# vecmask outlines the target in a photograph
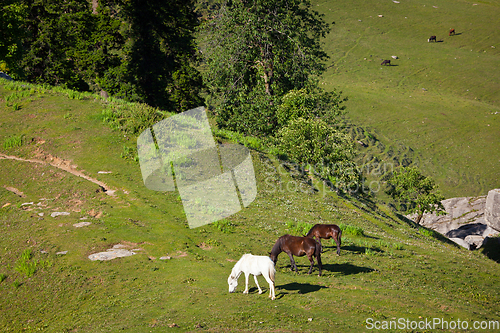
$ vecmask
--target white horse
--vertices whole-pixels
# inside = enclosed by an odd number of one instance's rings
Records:
[[[270,289],[270,293],[269,297],[273,300],[275,299],[275,287],[274,283],[275,275],[275,269],[273,261],[267,256],[255,256],[251,254],[244,254],[239,261],[235,264],[229,277],[228,276],[229,291],[230,293],[234,292],[238,284],[238,279],[241,273],[245,273],[246,287],[243,293],[248,295],[248,282],[250,274],[254,275],[254,279],[259,291],[259,294],[262,294],[262,290],[259,285],[257,279],[258,274],[263,276],[269,284]]]

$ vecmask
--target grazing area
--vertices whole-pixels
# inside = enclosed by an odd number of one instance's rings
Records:
[[[480,251],[468,252],[435,233],[399,216],[385,206],[365,200],[340,196],[324,187],[317,180],[306,177],[272,155],[256,150],[251,150],[259,194],[249,207],[224,220],[194,229],[188,227],[179,196],[174,192],[155,192],[145,188],[134,153],[135,139],[105,124],[107,110],[112,104],[124,112],[133,105],[100,98],[91,94],[74,95],[68,91],[0,81],[1,117],[0,142],[11,142],[11,137],[21,137],[20,144],[0,146],[0,231],[3,236],[0,241],[0,327],[5,331],[87,332],[91,331],[162,332],[168,329],[183,331],[326,331],[359,332],[374,320],[440,318],[450,321],[498,321],[500,296],[498,264]],[[290,262],[283,257],[276,265],[275,300],[257,296],[258,290],[251,283],[248,294],[228,292],[227,278],[235,264],[244,253],[267,255],[279,237],[285,234],[303,235],[316,223],[338,225],[342,230],[342,256],[337,256],[337,246],[333,239],[322,241],[322,275],[306,274],[311,266],[307,257],[295,257],[298,273],[290,271]],[[126,251],[128,255],[110,260],[91,260],[89,256],[109,249]],[[13,109],[5,99],[23,90],[18,109]],[[107,188],[72,173],[67,170],[78,171],[103,183]],[[270,292],[262,277],[258,277],[264,293]],[[488,247],[492,258],[497,254],[495,248]],[[57,160],[66,170],[49,163]]]
[[[324,47],[330,58],[326,63],[329,67],[320,80],[325,89],[340,89],[350,99],[346,102],[348,123],[354,136],[371,147],[358,146],[361,151],[366,150],[372,155],[372,162],[379,160],[392,162],[394,155],[411,155],[410,160],[426,174],[438,182],[445,198],[483,195],[500,184],[500,135],[500,72],[496,70],[500,63],[500,35],[490,28],[497,24],[500,13],[500,1],[475,2],[471,1],[369,1],[361,3],[325,0],[314,2],[316,10],[325,15],[325,21],[336,23],[324,40]],[[393,55],[398,57],[389,67],[379,65]],[[426,41],[431,36],[436,36],[437,43]],[[375,154],[372,145],[382,146]],[[456,33],[449,36],[451,28]]]
[[[300,49],[294,61],[280,63],[247,61],[248,72],[227,71],[228,76],[243,73],[249,84],[265,83],[265,95],[248,96],[246,82],[236,94],[229,83],[226,88],[244,103],[260,100],[257,108],[231,109],[233,102],[222,94],[217,104],[221,112],[236,112],[221,120],[208,106],[208,119],[216,144],[244,144],[249,150],[257,187],[256,199],[229,217],[191,229],[184,209],[185,199],[178,191],[153,191],[144,186],[137,148],[137,135],[173,113],[144,104],[113,98],[114,91],[96,94],[0,78],[0,332],[267,332],[456,331],[487,332],[500,331],[500,236],[492,237],[479,250],[469,251],[436,232],[405,217],[385,192],[389,177],[397,166],[416,167],[436,182],[446,198],[461,197],[472,205],[471,199],[500,186],[500,71],[500,36],[495,30],[500,12],[500,1],[348,1],[314,0],[311,5],[330,23],[336,21],[331,32],[320,38],[326,55],[326,72],[317,77],[319,86],[298,89],[301,75],[314,82],[316,72],[302,66]],[[114,89],[125,94],[132,87],[158,105],[176,105],[175,110],[198,106],[202,76],[187,79],[193,68],[185,66],[151,92],[146,88],[151,81],[146,79],[129,86],[118,80]],[[321,177],[333,170],[310,170],[327,155],[333,163],[349,162],[349,154],[362,172],[364,193],[335,191]],[[272,82],[288,75],[291,69],[298,75],[289,94],[283,86],[281,104],[273,105]],[[248,45],[234,35],[230,24],[214,33],[227,32],[236,55],[250,56]],[[310,149],[327,148],[309,159],[309,149],[295,149],[310,133],[319,133]],[[261,107],[276,106],[277,122],[273,124],[259,112]],[[303,39],[314,32],[322,36],[323,29],[306,24],[298,29]],[[214,75],[212,90],[214,94],[230,80]],[[227,70],[226,54],[221,52],[213,70]],[[166,39],[153,39],[146,44],[159,52]],[[256,43],[269,43],[255,30],[247,31]],[[126,49],[111,49],[107,56],[127,56]],[[277,133],[274,138],[243,135],[273,131]],[[198,1],[208,9],[204,17],[210,17],[212,1]],[[179,136],[179,142],[196,147],[190,137]],[[125,35],[124,20],[111,26]],[[257,257],[258,266],[243,260],[251,254]],[[166,88],[176,92],[171,100],[162,95]],[[322,144],[333,138],[340,148]],[[242,109],[254,118],[236,117]],[[255,13],[244,10],[240,13],[253,19]],[[280,34],[285,46],[295,46]],[[327,121],[338,121],[335,128],[327,126]],[[305,165],[291,162],[296,155]],[[338,173],[337,180],[352,175]],[[141,78],[139,71],[127,78]],[[60,58],[65,62],[72,59],[65,54]],[[234,180],[238,168],[230,168]],[[151,5],[151,13],[162,14]],[[263,76],[254,81],[253,72]],[[120,72],[108,79],[120,79]]]

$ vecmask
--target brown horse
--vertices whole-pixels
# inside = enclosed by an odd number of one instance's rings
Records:
[[[305,237],[316,238],[321,245],[321,238],[328,239],[333,238],[337,245],[337,254],[340,255],[341,238],[342,232],[338,226],[334,224],[315,224],[309,231]]]
[[[450,29],[449,34],[449,36],[455,35],[455,29],[451,28],[453,29]]]
[[[291,270],[295,269],[296,273],[298,270],[296,264],[292,256],[302,256],[307,255],[311,265],[308,274],[311,274],[314,263],[314,257],[316,257],[319,269],[319,276],[321,276],[322,265],[320,256],[322,251],[321,245],[313,239],[308,237],[299,237],[286,234],[278,239],[272,249],[270,255],[270,257],[276,266],[278,255],[282,252],[288,253],[291,264]]]

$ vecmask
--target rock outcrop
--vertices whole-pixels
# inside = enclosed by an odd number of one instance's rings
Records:
[[[500,232],[500,189],[494,189],[489,192],[486,200],[485,213],[485,221],[488,226]]]
[[[459,245],[471,250],[481,247],[486,239],[500,234],[500,189],[490,190],[487,196],[454,198],[443,200],[442,203],[446,211],[446,215],[424,214],[420,224],[434,230],[442,234]],[[415,215],[409,215],[408,218],[414,220]]]

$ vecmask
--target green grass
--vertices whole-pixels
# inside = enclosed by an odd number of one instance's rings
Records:
[[[145,118],[162,115],[160,110],[85,94],[80,98],[63,89],[0,81],[0,143],[24,133],[31,143],[0,148],[1,154],[48,161],[55,156],[116,190],[115,196],[106,195],[93,183],[46,164],[0,159],[0,273],[0,331],[95,332],[233,331],[256,332],[280,331],[329,332],[358,332],[366,330],[366,319],[418,318],[443,318],[451,320],[498,320],[500,312],[498,256],[498,242],[492,242],[480,251],[468,252],[445,239],[401,219],[387,207],[365,198],[341,197],[314,180],[295,174],[276,158],[261,150],[262,143],[225,133],[218,136],[225,142],[246,140],[251,149],[258,189],[257,199],[245,209],[219,222],[190,230],[177,192],[154,192],[144,187],[138,163],[121,155],[135,156],[133,148]],[[497,177],[470,161],[468,167],[442,139],[431,145],[435,130],[461,144],[482,123],[479,118],[494,92],[494,82],[457,97],[464,82],[457,77],[439,82],[451,70],[443,64],[441,52],[452,46],[465,55],[469,50],[454,43],[475,43],[475,48],[497,37],[493,33],[475,41],[464,33],[442,43],[430,44],[426,40],[439,22],[447,29],[450,24],[427,2],[401,4],[391,2],[364,4],[336,2],[315,6],[337,22],[334,32],[328,36],[327,47],[335,64],[324,77],[327,86],[339,87],[350,96],[348,109],[354,135],[370,144],[359,158],[389,158],[401,161],[404,154],[443,183],[443,170],[458,170],[448,172],[451,181],[460,182],[454,190],[465,195],[470,189],[490,186]],[[259,296],[251,278],[249,295],[242,294],[244,279],[240,278],[236,294],[228,294],[227,278],[235,262],[245,253],[267,255],[277,238],[286,233],[298,235],[316,223],[332,223],[343,227],[341,256],[337,256],[335,243],[323,240],[323,276],[317,277],[317,265],[310,276],[307,257],[296,257],[299,274],[290,271],[289,257],[281,253],[276,266],[276,301],[267,299],[268,285],[259,277],[264,294]],[[473,30],[480,30],[495,13],[495,6],[479,16],[479,6],[450,2],[436,5],[459,16],[458,22],[473,23]],[[88,255],[106,250],[119,243],[136,250],[136,255],[104,262],[90,262]],[[497,139],[481,126],[479,138],[487,139],[483,151],[486,170],[497,151],[487,147]],[[401,59],[396,66],[380,68],[379,63],[368,61],[370,54],[381,59],[396,53]],[[16,101],[23,107],[15,111],[5,97],[22,90],[34,91]],[[407,16],[413,21],[410,35],[400,28],[405,6],[411,6]],[[484,73],[491,55],[473,51],[486,61],[474,65],[485,78],[496,73]],[[466,114],[451,119],[438,116],[455,105]],[[478,77],[471,68],[463,66],[462,70],[478,85]],[[53,211],[68,211],[69,216],[50,217]],[[19,197],[5,187],[15,187],[27,196]],[[421,123],[421,116],[435,121],[434,127]],[[426,53],[415,60],[408,49]],[[79,229],[72,225],[84,221],[93,223]],[[479,113],[477,121],[470,114],[468,105]],[[36,262],[35,271],[30,275],[24,272]],[[407,39],[422,41],[422,45],[407,43]],[[475,181],[469,174],[479,174],[481,181]],[[475,94],[480,94],[481,101],[474,100]],[[426,92],[418,90],[425,83]]]
[[[332,31],[325,39],[324,46],[331,59],[326,63],[330,67],[320,81],[326,89],[341,89],[350,99],[346,104],[350,121],[369,130],[386,146],[396,146],[398,142],[414,151],[413,162],[437,181],[446,197],[483,195],[499,184],[500,138],[497,134],[500,123],[500,73],[493,69],[498,67],[500,52],[500,36],[491,30],[500,12],[500,3],[496,1],[476,3],[447,1],[438,3],[425,0],[416,2],[369,1],[362,4],[346,1],[314,1],[314,8],[324,14],[327,22],[336,21]],[[434,34],[442,42],[428,43],[426,38]],[[380,66],[382,59],[390,59],[394,66]],[[448,36],[448,30],[453,27],[457,32],[457,36]],[[392,158],[383,155],[384,160],[393,163]],[[392,55],[399,56],[397,60],[391,59]]]
[[[171,329],[182,331],[329,331],[356,332],[363,331],[365,318],[444,316],[448,318],[497,319],[499,287],[490,281],[498,281],[498,264],[479,252],[469,252],[435,238],[425,236],[385,208],[352,199],[343,198],[313,183],[315,190],[306,191],[305,180],[286,171],[275,157],[251,150],[259,192],[255,201],[247,208],[228,218],[200,228],[189,229],[177,192],[156,192],[145,189],[137,162],[121,157],[124,146],[133,147],[134,137],[108,128],[100,115],[106,106],[89,100],[73,99],[48,91],[13,115],[8,108],[1,109],[2,139],[21,132],[37,139],[31,144],[9,149],[9,155],[31,157],[41,149],[44,154],[63,158],[117,190],[115,198],[100,192],[97,185],[48,165],[0,159],[0,183],[15,187],[27,195],[23,199],[0,187],[0,204],[12,203],[0,211],[0,263],[7,280],[0,285],[1,327],[7,331],[93,331],[160,332]],[[318,278],[316,265],[312,275],[306,275],[310,262],[304,257],[296,257],[299,273],[290,272],[288,256],[279,255],[276,278],[277,300],[271,301],[265,295],[258,295],[251,279],[249,295],[242,295],[242,277],[236,294],[228,294],[227,278],[235,262],[244,253],[266,255],[280,234],[297,232],[288,228],[301,226],[303,231],[317,222],[341,224],[345,231],[340,258],[336,253],[335,243],[323,242],[323,276]],[[138,249],[136,255],[105,262],[92,262],[86,258],[89,254],[104,251],[119,242]],[[16,269],[24,252],[25,263],[37,262],[36,271],[30,277]],[[73,227],[82,217],[93,224],[82,228]],[[50,217],[50,212],[69,211],[69,216]],[[35,113],[39,115],[26,124],[18,120]],[[99,218],[91,217],[90,211],[102,212]],[[262,288],[268,292],[264,279],[258,278]],[[63,117],[68,111],[74,116],[68,119]],[[163,256],[170,256],[169,260],[158,260]],[[61,251],[69,251],[64,255],[55,255]],[[112,171],[102,175],[97,171]],[[33,205],[21,205],[33,201]]]
[[[10,149],[20,147],[24,144],[25,140],[25,136],[23,135],[13,135],[13,136],[5,138],[3,144],[3,148],[7,150]]]

